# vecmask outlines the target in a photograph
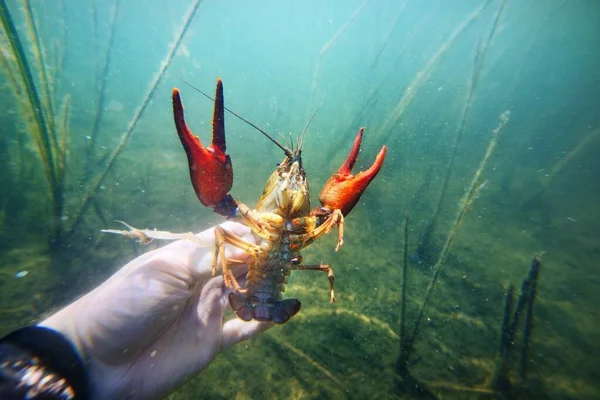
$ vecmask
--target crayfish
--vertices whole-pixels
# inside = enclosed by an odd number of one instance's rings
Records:
[[[216,213],[248,226],[258,239],[257,244],[247,242],[221,227],[215,228],[215,249],[212,269],[215,276],[220,258],[225,285],[234,290],[229,295],[229,303],[239,318],[246,321],[270,321],[281,324],[286,322],[300,310],[301,304],[297,299],[283,299],[282,295],[289,276],[292,270],[310,270],[326,272],[330,285],[330,302],[335,302],[333,269],[326,264],[306,265],[302,263],[301,250],[336,227],[338,228],[337,251],[343,242],[344,217],[350,213],[364,191],[380,170],[386,154],[386,146],[382,147],[371,167],[353,177],[351,171],[357,160],[363,135],[364,127],[359,130],[347,159],[337,172],[327,182],[318,197],[322,205],[311,210],[307,178],[302,163],[302,147],[304,132],[295,149],[283,146],[265,132],[254,126],[284,151],[285,157],[267,181],[263,192],[254,209],[235,200],[229,193],[233,184],[233,170],[231,160],[226,151],[223,90],[222,80],[217,79],[212,126],[212,144],[205,147],[186,125],[179,89],[174,88],[172,94],[172,102],[176,129],[187,156],[191,181],[198,199],[204,206],[212,208]],[[249,263],[245,288],[240,287],[231,269],[232,265],[225,256],[225,248],[227,244],[241,249],[251,255],[253,261]],[[132,231],[109,231],[116,233],[122,233],[146,241],[171,235],[167,232],[155,231],[141,231],[128,226]]]

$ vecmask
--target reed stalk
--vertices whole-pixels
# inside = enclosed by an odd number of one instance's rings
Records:
[[[511,349],[515,347],[516,337],[518,328],[523,312],[525,312],[525,320],[523,324],[523,329],[518,373],[520,378],[524,380],[526,378],[529,343],[533,326],[533,308],[537,291],[537,287],[539,272],[541,265],[541,259],[537,256],[533,258],[527,277],[523,280],[518,300],[514,310],[512,306],[513,302],[513,285],[509,286],[506,296],[504,313],[501,328],[500,344],[497,356],[495,362],[494,372],[486,386],[501,393],[509,394],[512,387],[509,376],[509,358]]]
[[[284,347],[306,361],[308,364],[318,370],[323,376],[328,378],[340,387],[345,388],[343,382],[324,366],[315,360],[306,353],[302,351],[290,343],[281,336],[269,335],[270,336],[265,336],[268,340],[278,344]]]
[[[0,51],[0,70],[4,71],[9,82],[9,87],[11,90],[15,99],[18,99],[21,93],[21,88],[14,70],[11,63],[7,59],[5,53],[2,51]],[[0,45],[5,46],[1,44]]]
[[[403,259],[402,276],[401,293],[400,328],[399,332],[400,342],[400,350],[405,348],[404,342],[406,341],[406,330],[405,326],[406,314],[406,288],[408,265],[408,252],[409,230],[409,215],[406,211],[404,219],[404,246]]]
[[[486,386],[494,390],[501,392],[505,392],[510,389],[510,381],[508,375],[508,367],[510,344],[513,339],[513,335],[511,335],[510,328],[511,313],[513,312],[514,290],[514,286],[509,284],[505,297],[505,303],[500,335],[499,346],[498,353],[495,360],[494,371],[489,381]]]
[[[84,195],[81,205],[74,215],[73,222],[66,234],[71,234],[76,228],[85,214],[95,195],[98,189],[104,180],[129,139],[152,98],[159,84],[174,56],[177,52],[183,40],[185,35],[189,29],[192,21],[198,10],[202,0],[195,0],[191,5],[185,15],[183,24],[170,45],[167,54],[161,63],[158,70],[154,76],[141,103],[135,111],[133,116],[125,130],[122,134],[118,144],[110,154],[106,162],[104,169],[93,178],[93,182]]]
[[[488,50],[492,41],[496,35],[499,23],[504,12],[507,0],[503,0],[500,5],[494,18],[494,22],[486,40],[478,42],[473,63],[472,71],[467,84],[467,94],[465,102],[461,111],[461,116],[458,127],[453,142],[451,154],[440,194],[436,203],[435,210],[425,230],[418,249],[416,253],[423,254],[431,241],[432,236],[435,231],[435,227],[439,220],[441,210],[447,196],[448,185],[455,166],[455,160],[458,148],[465,130],[465,126],[473,106],[473,101],[475,92],[480,82],[482,67]]]
[[[92,48],[95,61],[94,65],[98,66],[100,61],[98,58],[99,51],[98,48],[99,39],[98,34],[98,18],[97,13],[96,0],[90,0],[90,13],[92,37],[93,37],[92,44]],[[96,71],[96,84],[98,84],[100,79],[100,75],[98,69]],[[115,5],[113,2],[113,7]]]
[[[54,72],[54,81],[56,87],[56,82],[59,82],[64,64],[66,55],[67,41],[67,34],[66,23],[67,13],[66,9],[65,0],[60,0],[59,4],[62,14],[62,20],[59,22],[60,26],[60,37],[55,48],[56,52],[56,56]]]
[[[509,328],[509,335],[511,346],[514,340],[523,311],[527,308],[529,308],[529,304],[535,297],[535,292],[537,289],[537,279],[541,262],[539,258],[535,257],[533,260],[527,277],[523,280],[519,296]]]
[[[400,6],[395,17],[393,22],[384,37],[383,43],[378,53],[371,64],[370,71],[374,69],[378,63],[380,58],[387,47],[393,32],[394,32],[399,22],[405,8],[409,0],[405,0]]]
[[[96,103],[96,109],[89,141],[88,142],[87,151],[88,155],[87,160],[87,168],[86,175],[90,175],[92,168],[93,153],[95,146],[99,130],[103,116],[106,90],[111,62],[111,57],[114,44],[114,34],[119,12],[119,0],[115,0],[113,4],[109,25],[109,37],[103,64],[102,72],[97,78],[98,97]],[[94,30],[96,31],[96,19],[95,6],[93,6],[94,14]],[[97,32],[95,34],[97,38]]]
[[[493,390],[485,388],[479,387],[470,387],[446,382],[434,381],[427,381],[423,383],[425,383],[430,387],[442,391],[449,391],[455,393],[470,393],[489,396],[488,398],[497,398],[502,399],[499,393]]]
[[[382,97],[381,90],[390,86],[390,81],[394,80],[398,74],[397,69],[398,60],[396,60],[382,77],[377,84],[373,84],[367,81],[366,87],[363,93],[369,93],[363,96],[356,96],[357,102],[354,109],[359,111],[353,113],[352,117],[349,121],[348,128],[342,126],[341,131],[352,130],[359,126],[368,126],[373,125],[372,122],[377,117],[378,113],[372,111]],[[436,2],[430,6],[428,11],[424,16],[417,24],[416,28],[411,33],[411,37],[417,37],[430,19],[441,0],[436,0]],[[343,148],[342,143],[345,139],[345,135],[337,135],[332,141],[328,148],[325,158],[335,158],[340,148]],[[398,45],[396,51],[399,55],[398,58],[405,56],[404,48],[407,38],[404,36]],[[377,134],[377,130],[373,133]]]
[[[354,22],[358,16],[372,0],[365,0],[352,14],[346,22],[334,35],[322,48],[319,54],[319,58],[316,65],[313,77],[312,93],[307,116],[313,112],[313,106],[320,77],[323,60],[328,51],[334,46],[343,34]]]
[[[469,188],[464,198],[459,202],[460,210],[456,219],[451,229],[448,234],[437,261],[433,266],[434,272],[433,276],[428,286],[422,303],[417,314],[414,327],[405,344],[405,348],[401,356],[405,357],[404,362],[407,363],[414,348],[414,342],[419,331],[421,321],[424,313],[429,303],[430,298],[436,283],[445,265],[445,261],[451,246],[456,236],[457,232],[473,202],[477,198],[480,191],[488,182],[479,183],[479,179],[487,163],[497,144],[500,135],[509,120],[509,112],[506,111],[500,115],[500,123],[496,129],[492,132],[493,135],[489,143],[484,157],[474,175]]]
[[[53,101],[54,101],[53,91],[50,87],[51,85],[45,61],[43,44],[42,44],[32,6],[30,0],[22,0],[23,3],[23,7],[29,28],[27,31],[30,37],[33,53],[41,79],[42,89],[42,96],[41,100],[44,105],[44,111],[46,114],[46,118],[50,124],[50,128],[54,128],[54,123],[53,119],[55,110]]]
[[[600,128],[596,128],[598,129],[593,130],[586,134],[582,140],[563,157],[553,166],[545,177],[542,183],[542,187],[546,188],[556,175],[574,158],[584,149],[589,149],[589,144],[593,142],[597,137],[600,137]]]
[[[456,40],[480,15],[484,8],[491,2],[487,0],[479,6],[464,19],[463,19],[446,40],[429,59],[423,68],[416,75],[405,90],[403,95],[386,121],[380,131],[384,137],[384,141],[388,140],[392,133],[393,128],[404,114],[423,84],[427,79],[433,69],[437,64],[443,54],[453,45]]]
[[[529,272],[527,279],[529,282],[529,290],[526,308],[525,321],[523,329],[523,333],[519,366],[519,375],[521,379],[525,379],[527,371],[528,352],[529,340],[531,335],[531,331],[533,327],[533,308],[537,292],[537,284],[541,262],[540,257],[534,257]]]
[[[524,203],[523,207],[527,209],[539,209],[543,201],[548,189],[557,175],[559,175],[562,170],[582,153],[591,148],[590,144],[600,136],[600,127],[587,133],[580,142],[554,164],[541,180],[537,190]]]
[[[59,147],[64,150],[60,152],[60,160],[59,158],[60,169],[63,174],[61,180],[64,184],[65,178],[64,174],[66,170],[67,142],[66,142],[68,137],[69,125],[70,109],[71,99],[69,95],[63,97],[63,102],[61,106],[61,124],[58,130],[58,136],[60,140]]]

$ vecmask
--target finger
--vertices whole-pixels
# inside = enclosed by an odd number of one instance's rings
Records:
[[[205,284],[201,291],[198,301],[197,309],[198,317],[201,323],[213,326],[216,324],[221,327],[224,311],[228,305],[228,301],[227,297],[230,290],[225,287],[223,277],[219,276],[211,279]]]
[[[222,349],[226,349],[231,346],[254,337],[270,329],[275,324],[266,322],[253,321],[247,322],[236,318],[226,322],[223,328],[223,334]]]

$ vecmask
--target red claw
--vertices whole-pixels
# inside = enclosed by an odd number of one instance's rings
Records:
[[[198,198],[204,206],[215,207],[223,200],[232,187],[233,181],[233,172],[230,157],[225,153],[226,147],[224,121],[223,89],[220,77],[217,82],[214,105],[214,111],[212,125],[213,137],[211,146],[204,147],[198,137],[194,136],[185,121],[183,108],[178,88],[173,89],[172,96],[174,119],[179,137],[187,155],[191,180]]]
[[[351,171],[358,158],[358,154],[360,149],[364,128],[360,128],[348,157],[345,162],[335,174],[330,178],[321,191],[319,198],[321,204],[331,210],[339,209],[345,217],[353,208],[357,203],[360,197],[370,183],[375,177],[379,171],[383,163],[387,150],[385,144],[378,154],[375,161],[368,170],[360,172],[355,176],[351,175]]]

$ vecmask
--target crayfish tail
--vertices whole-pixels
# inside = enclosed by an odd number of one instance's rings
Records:
[[[256,298],[253,298],[258,301],[252,301],[240,293],[232,292],[228,297],[230,305],[240,319],[247,321],[255,320],[263,322],[273,322],[277,324],[281,324],[286,322],[292,317],[298,313],[301,307],[301,303],[296,299],[286,299],[279,301],[261,301]]]
[[[230,293],[228,297],[230,305],[235,312],[238,317],[239,318],[245,321],[251,321],[253,318],[252,306],[251,305],[245,296],[239,293]]]
[[[287,322],[289,319],[299,312],[301,305],[300,301],[296,299],[285,299],[276,303],[276,304],[273,308],[273,312],[272,321],[279,324]]]

